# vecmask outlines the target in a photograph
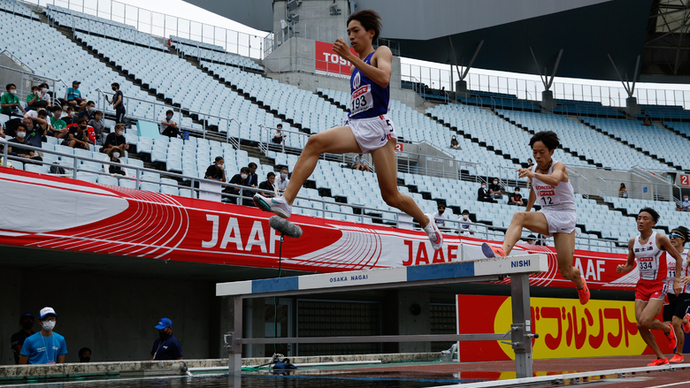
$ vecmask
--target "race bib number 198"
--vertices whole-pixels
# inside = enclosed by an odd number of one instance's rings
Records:
[[[352,116],[370,109],[373,108],[373,99],[371,91],[370,85],[364,85],[356,90],[351,94],[350,105],[350,110]]]

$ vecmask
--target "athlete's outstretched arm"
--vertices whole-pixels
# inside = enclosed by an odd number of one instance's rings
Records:
[[[663,249],[675,259],[676,264],[676,268],[674,281],[673,285],[674,291],[676,295],[680,295],[682,289],[679,282],[682,269],[682,257],[675,248],[671,245],[670,241],[666,235],[657,232],[657,246]]]
[[[635,256],[633,251],[634,243],[635,238],[631,238],[629,241],[629,252],[626,264],[624,265],[621,264],[617,266],[616,270],[618,273],[622,273],[631,271],[634,267],[634,262]]]
[[[333,51],[343,58],[351,62],[357,68],[375,83],[384,88],[388,87],[391,78],[392,70],[392,53],[388,47],[384,46],[379,47],[374,54],[371,61],[373,65],[368,64],[351,52],[348,45],[342,38],[338,38],[334,44]]]

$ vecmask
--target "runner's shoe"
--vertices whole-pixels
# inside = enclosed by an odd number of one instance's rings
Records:
[[[669,362],[667,358],[656,358],[654,361],[646,365],[649,366],[658,366],[668,364]]]
[[[583,305],[587,304],[590,299],[590,292],[584,278],[582,276],[581,278],[583,282],[583,286],[581,289],[577,289],[578,294],[580,303]]]
[[[425,214],[429,218],[429,222],[426,227],[423,228],[425,232],[429,238],[433,249],[438,251],[442,247],[443,239],[442,235],[435,222],[435,220],[432,214]]]
[[[668,361],[671,363],[680,363],[684,362],[684,356],[680,354],[676,354]]]
[[[670,331],[667,333],[663,333],[670,342],[669,345],[669,349],[674,350],[677,344],[677,340],[675,332],[672,326],[669,323]]]
[[[265,197],[258,193],[254,195],[253,200],[256,206],[265,211],[272,212],[283,218],[289,218],[291,215],[291,207],[283,197],[277,197],[269,198]]]
[[[491,258],[499,256],[501,257],[505,257],[506,255],[504,251],[501,247],[493,247],[486,243],[482,243],[482,251],[487,258]]]
[[[685,333],[690,333],[690,314],[688,314],[686,313],[685,317],[686,323],[682,324],[683,329]]]

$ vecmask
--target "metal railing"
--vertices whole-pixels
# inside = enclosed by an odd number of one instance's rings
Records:
[[[19,62],[22,66],[27,68],[32,72],[29,72],[0,65],[0,72],[3,76],[3,79],[8,82],[3,82],[2,88],[7,83],[12,83],[16,82],[17,94],[23,107],[26,102],[26,97],[31,93],[31,87],[43,83],[47,83],[53,94],[52,99],[52,103],[57,103],[57,98],[66,98],[67,90],[68,87],[65,81],[61,79],[56,79],[49,77],[35,74],[35,71],[15,56],[14,54],[7,50],[3,50],[0,55],[5,54],[14,60]],[[19,81],[14,80],[14,73],[16,73],[16,77]]]

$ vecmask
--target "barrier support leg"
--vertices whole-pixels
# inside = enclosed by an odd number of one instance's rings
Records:
[[[515,353],[516,367],[516,378],[533,377],[532,352],[532,343],[530,313],[530,301],[529,278],[529,274],[516,274],[511,276],[512,322],[511,342]]]
[[[229,375],[239,377],[241,373],[242,344],[238,341],[242,338],[242,320],[243,322],[242,311],[243,301],[241,296],[234,296],[229,298],[231,321],[233,325],[231,332],[231,341],[228,348],[229,352]]]

